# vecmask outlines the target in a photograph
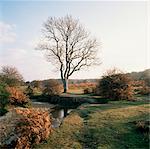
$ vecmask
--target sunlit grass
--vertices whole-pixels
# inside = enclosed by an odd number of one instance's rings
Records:
[[[80,111],[81,116],[84,117],[84,115],[87,111],[88,117],[86,114],[85,116],[86,124],[84,128],[82,133],[80,135],[79,141],[87,148],[93,149],[97,148],[108,149],[112,149],[121,148],[119,149],[131,148],[135,149],[136,148],[140,149],[143,148],[148,148],[148,142],[141,133],[137,132],[133,122],[139,120],[148,120],[149,116],[149,110],[148,112],[149,105],[145,104],[141,105],[132,105],[128,106],[126,102],[126,106],[122,104],[119,102],[118,107],[113,105],[109,105],[102,109],[101,107],[86,106],[83,110]],[[83,115],[83,111],[85,112]]]
[[[54,130],[52,134],[47,141],[47,142],[44,143],[35,147],[35,148],[40,149],[69,149],[74,148],[81,149],[82,147],[78,140],[75,136],[76,133],[80,132],[83,127],[83,119],[79,116],[76,114],[71,114],[65,119],[62,125],[58,129]]]
[[[52,135],[51,135],[46,143],[39,146],[37,148],[51,149],[55,148],[56,149],[62,148],[63,149],[75,148],[78,149],[82,148],[95,149],[117,149],[115,148],[124,149],[128,148],[131,149],[144,149],[148,148],[148,138],[141,133],[137,131],[135,126],[133,122],[139,120],[148,120],[149,116],[149,104],[144,101],[130,102],[132,101],[113,101],[105,105],[101,104],[90,104],[82,105],[68,116],[63,122],[60,128],[56,129]]]

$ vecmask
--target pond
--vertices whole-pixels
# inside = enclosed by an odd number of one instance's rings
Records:
[[[33,101],[32,104],[33,107],[36,108],[40,108],[47,109],[50,113],[50,114],[52,117],[52,127],[55,128],[59,127],[61,124],[63,120],[73,109],[66,108],[62,108],[57,106],[56,105],[42,102],[37,102]]]

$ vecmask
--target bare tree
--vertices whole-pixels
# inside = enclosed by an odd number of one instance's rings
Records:
[[[62,82],[63,82],[64,92],[67,92],[68,88],[68,80],[71,75],[75,72],[78,71],[84,67],[90,66],[96,63],[96,56],[98,45],[97,40],[93,38],[91,38],[89,33],[85,30],[78,20],[74,19],[70,16],[67,15],[67,16],[59,18],[52,17],[48,18],[47,22],[44,23],[44,27],[43,31],[44,35],[43,41],[38,46],[38,48],[42,50],[46,50],[46,54],[49,61],[56,65],[56,66],[60,71]]]
[[[24,80],[23,77],[17,69],[17,68],[9,66],[2,66],[2,68],[0,74],[0,81],[1,81],[10,86],[16,86],[21,84],[21,82],[22,84]]]

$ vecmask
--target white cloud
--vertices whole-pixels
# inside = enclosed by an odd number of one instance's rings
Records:
[[[0,44],[2,44],[11,43],[15,41],[16,37],[16,33],[14,32],[15,26],[16,25],[12,25],[4,22],[0,22]]]

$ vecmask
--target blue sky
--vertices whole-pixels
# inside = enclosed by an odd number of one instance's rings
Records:
[[[49,1],[21,1],[0,1],[0,66],[5,65],[9,65],[16,66],[23,75],[26,80],[40,79],[53,78],[60,78],[60,73],[55,71],[55,67],[49,62],[46,61],[44,57],[44,53],[35,50],[36,45],[41,35],[42,24],[46,21],[49,16],[53,16],[58,17],[64,16],[68,14],[73,16],[74,18],[78,18],[85,28],[90,31],[92,35],[98,39],[102,46],[98,54],[102,61],[102,63],[100,66],[94,67],[88,69],[77,73],[72,76],[72,78],[97,78],[101,76],[105,70],[109,69],[113,67],[117,67],[121,69],[126,72],[136,71],[140,71],[150,67],[148,60],[148,31],[148,5],[146,1],[125,1],[127,2],[111,1],[88,2],[82,1],[83,2],[78,1],[74,2],[56,1],[55,2]]]

